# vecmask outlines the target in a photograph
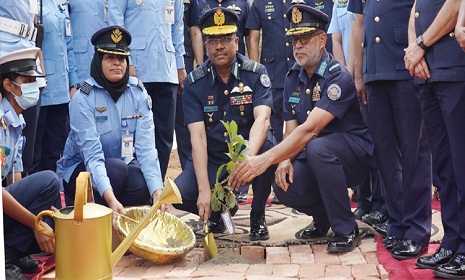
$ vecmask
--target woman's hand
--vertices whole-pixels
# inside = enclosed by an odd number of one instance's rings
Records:
[[[33,228],[34,236],[41,250],[48,253],[53,253],[55,249],[55,238],[51,237],[40,232],[37,229]],[[46,223],[42,221],[41,220],[40,224],[46,231],[50,232],[54,232],[52,228]]]
[[[160,211],[162,214],[166,212],[171,213],[171,204],[161,204],[160,209]],[[152,194],[153,203],[155,203],[157,201],[163,190],[161,189],[160,189],[156,191]]]

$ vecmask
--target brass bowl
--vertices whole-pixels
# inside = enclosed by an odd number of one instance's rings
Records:
[[[141,232],[129,248],[131,252],[145,259],[157,264],[165,264],[173,262],[184,257],[190,251],[194,248],[196,240],[193,230],[179,218],[171,214],[167,213],[162,214],[158,211],[148,225]],[[150,208],[144,207],[133,207],[126,209],[126,215],[129,219],[123,216],[118,215],[116,221],[116,226],[120,240],[123,240],[137,224],[134,220],[139,221],[148,214]]]

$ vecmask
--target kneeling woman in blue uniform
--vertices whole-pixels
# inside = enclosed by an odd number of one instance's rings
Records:
[[[39,95],[39,87],[36,81],[36,77],[44,77],[41,73],[37,72],[36,61],[39,49],[34,47],[10,53],[0,57],[0,90],[2,98],[0,105],[0,151],[1,177],[3,186],[2,190],[3,208],[6,279],[26,279],[21,273],[34,273],[39,262],[30,258],[30,254],[42,251],[50,253],[54,252],[55,240],[35,230],[35,218],[40,211],[51,209],[55,202],[59,204],[59,194],[60,182],[56,174],[51,171],[43,171],[21,178],[21,173],[23,169],[21,158],[25,141],[21,131],[26,125],[21,114],[23,110],[36,105]],[[48,224],[42,221],[42,226],[53,232],[51,219]]]
[[[87,171],[91,173],[95,202],[108,206],[114,211],[122,214],[126,213],[123,206],[148,205],[151,198],[156,199],[161,192],[163,187],[157,150],[155,146],[153,117],[151,109],[151,100],[146,91],[135,77],[129,77],[129,58],[130,52],[128,46],[131,42],[131,35],[123,28],[116,26],[110,26],[97,31],[91,38],[91,43],[96,47],[91,66],[91,78],[85,81],[79,91],[74,95],[69,107],[71,130],[66,142],[62,158],[57,163],[57,174],[63,178],[64,191],[67,204],[73,204],[76,184],[76,179],[80,172]]]

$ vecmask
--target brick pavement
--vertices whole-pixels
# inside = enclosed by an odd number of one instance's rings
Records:
[[[332,254],[326,253],[326,244],[308,245],[291,245],[284,247],[245,246],[233,249],[237,254],[241,254],[246,263],[213,264],[211,260],[207,262],[203,248],[195,248],[183,259],[172,264],[164,265],[155,265],[133,254],[123,257],[113,271],[113,280],[128,280],[143,279],[150,280],[167,279],[174,280],[178,279],[213,280],[274,280],[297,279],[301,280],[316,279],[353,280],[388,279],[388,273],[378,262],[376,255],[376,238],[369,237],[362,239],[361,245],[351,253]],[[55,272],[51,271],[42,277],[47,280],[55,278]]]

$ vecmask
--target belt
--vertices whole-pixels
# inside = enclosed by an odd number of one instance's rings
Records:
[[[1,31],[22,37],[23,38],[27,38],[32,41],[36,41],[37,32],[37,28],[28,25],[18,21],[3,17],[0,17],[0,31]]]

